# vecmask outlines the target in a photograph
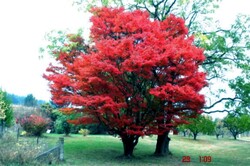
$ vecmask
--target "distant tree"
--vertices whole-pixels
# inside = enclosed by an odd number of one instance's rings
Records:
[[[222,119],[216,118],[214,122],[215,124],[215,128],[214,132],[216,136],[216,137],[218,140],[220,135],[221,136],[223,137],[226,131],[226,128],[224,127],[224,123]]]
[[[212,134],[214,132],[214,128],[215,126],[213,122],[211,117],[210,116],[198,115],[198,117],[196,118],[192,118],[188,119],[188,120],[190,124],[186,124],[184,125],[185,127],[183,128],[189,129],[193,135],[193,139],[196,140],[198,133],[208,134]]]
[[[186,137],[188,130],[185,125],[179,125],[177,128],[178,131],[183,133],[183,136]]]
[[[37,106],[37,101],[33,95],[32,94],[28,94],[24,100],[24,106],[33,107]]]
[[[50,132],[54,133],[55,131],[55,122],[58,116],[58,115],[53,111],[57,109],[51,105],[52,104],[47,102],[42,104],[41,103],[40,107],[39,107],[43,115],[49,118],[50,118],[50,122],[48,126],[48,127],[50,130]]]
[[[53,115],[53,110],[57,108],[55,108],[49,103],[47,102],[42,104],[41,103],[40,108],[41,112],[47,116],[47,117],[51,118],[52,121],[55,121],[56,119],[56,117],[54,113]]]
[[[48,120],[40,116],[36,115],[30,115],[30,116],[22,118],[20,121],[20,124],[23,129],[28,133],[37,137],[37,145],[39,141],[39,139],[46,130],[47,128],[48,122],[49,124]]]
[[[227,127],[230,132],[236,141],[238,134],[239,134],[243,133],[247,131],[250,131],[250,115],[248,114],[240,114],[242,115],[236,114],[228,114],[223,120],[225,127]]]

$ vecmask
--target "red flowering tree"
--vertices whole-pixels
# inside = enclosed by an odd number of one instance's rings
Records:
[[[124,151],[124,155],[128,157],[132,156],[134,148],[138,142],[139,137],[148,134],[156,134],[160,136],[166,134],[173,127],[179,124],[186,123],[185,119],[199,114],[204,104],[204,96],[198,93],[205,85],[205,74],[198,70],[205,58],[202,50],[193,45],[193,37],[187,37],[188,30],[185,26],[183,20],[171,15],[163,21],[151,20],[148,13],[137,10],[132,12],[127,12],[122,8],[117,9],[105,8],[93,8],[91,21],[93,25],[91,29],[91,38],[94,44],[89,48],[78,35],[68,35],[69,42],[64,46],[70,49],[63,49],[55,51],[59,65],[51,65],[48,69],[49,74],[44,76],[50,83],[50,87],[52,95],[52,100],[57,104],[65,107],[61,110],[66,113],[78,113],[83,114],[81,118],[70,120],[71,123],[80,124],[85,124],[99,122],[103,123],[108,128],[110,133],[119,135],[123,143]],[[160,141],[161,152],[165,145],[164,141]]]

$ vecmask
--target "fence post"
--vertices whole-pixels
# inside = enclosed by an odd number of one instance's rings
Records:
[[[59,139],[59,160],[62,161],[64,160],[64,139],[65,138],[61,137]]]
[[[2,138],[4,134],[4,122],[1,118],[0,123],[0,138]]]

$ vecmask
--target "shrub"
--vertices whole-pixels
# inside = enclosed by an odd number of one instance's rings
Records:
[[[89,134],[89,130],[87,129],[80,129],[79,132],[81,134],[84,136],[87,136]]]
[[[38,144],[38,140],[46,130],[47,126],[49,122],[44,118],[40,116],[35,115],[31,115],[28,117],[24,117],[26,118],[21,119],[21,123],[20,124],[23,129],[28,133],[32,135],[37,137],[37,142]]]

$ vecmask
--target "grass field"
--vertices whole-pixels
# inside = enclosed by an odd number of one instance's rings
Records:
[[[76,165],[97,166],[101,165],[110,166],[122,165],[127,166],[151,166],[155,165],[164,166],[176,166],[181,165],[194,166],[198,165],[231,166],[248,166],[250,162],[250,141],[236,140],[225,138],[216,140],[216,138],[211,136],[199,136],[196,141],[191,138],[179,136],[171,136],[170,149],[173,154],[172,156],[160,157],[156,157],[152,155],[154,151],[156,141],[154,136],[153,138],[147,137],[140,140],[134,152],[135,158],[131,159],[127,159],[121,158],[123,148],[120,139],[111,136],[97,135],[89,135],[86,137],[79,135],[72,135],[69,137],[65,137],[65,162],[59,165],[68,166]],[[51,134],[47,134],[45,139],[50,142],[51,145],[55,143],[61,135]],[[213,160],[210,162],[200,162],[199,156],[210,156]],[[182,160],[183,156],[189,156],[192,161],[183,163]]]

